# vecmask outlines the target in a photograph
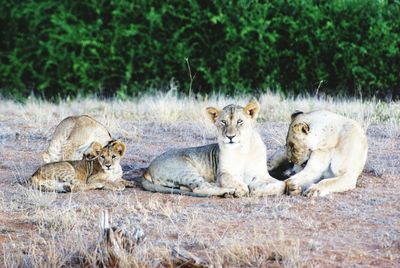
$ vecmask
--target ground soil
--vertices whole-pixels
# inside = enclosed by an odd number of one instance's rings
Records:
[[[139,187],[127,189],[119,193],[100,191],[57,195],[51,202],[51,208],[44,206],[43,210],[65,207],[67,203],[72,203],[74,212],[84,224],[78,224],[90,241],[96,238],[97,231],[97,211],[103,207],[110,208],[116,221],[123,221],[129,218],[131,223],[140,224],[146,233],[146,241],[154,247],[161,245],[168,249],[178,245],[207,260],[210,264],[221,263],[225,266],[244,266],[265,265],[269,266],[366,267],[400,267],[400,179],[398,174],[400,170],[400,128],[383,125],[370,125],[368,129],[369,151],[367,164],[357,183],[357,188],[349,192],[334,194],[321,198],[314,198],[282,196],[277,197],[229,199],[219,198],[197,198],[146,192]],[[50,135],[38,132],[33,124],[27,126],[24,120],[15,119],[0,121],[0,198],[2,206],[0,213],[0,257],[4,260],[30,247],[28,241],[39,236],[48,239],[45,234],[40,233],[45,227],[38,225],[37,214],[41,207],[26,196],[22,187],[17,183],[17,179],[28,177],[42,164],[41,153],[47,146]],[[143,122],[139,124],[127,120],[119,122],[126,129],[135,129],[136,134],[129,138],[121,137],[127,144],[127,153],[122,162],[125,179],[134,180],[155,156],[168,149],[202,145],[214,142],[213,136],[200,131],[195,123],[170,123]],[[216,259],[215,252],[238,245],[243,250],[264,245],[275,247],[278,253],[286,256],[259,263],[256,254],[238,262],[233,255],[240,258],[240,254],[232,251],[232,257],[221,252],[222,260]],[[287,123],[275,123],[261,122],[258,127],[270,154],[279,146],[278,141],[284,141]],[[161,261],[153,262],[154,266],[164,263],[160,255]],[[0,261],[0,266],[6,265],[6,261]],[[61,238],[56,243],[63,243]]]

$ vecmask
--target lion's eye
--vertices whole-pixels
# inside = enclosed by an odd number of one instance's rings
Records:
[[[103,159],[105,159],[105,156],[103,155],[99,156]]]
[[[244,122],[243,121],[242,119],[238,119],[237,122],[238,125],[240,125]]]
[[[222,120],[220,121],[222,125],[226,126],[226,120]]]
[[[114,155],[112,155],[112,159],[115,159],[117,157]]]

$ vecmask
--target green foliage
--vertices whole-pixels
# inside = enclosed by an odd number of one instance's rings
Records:
[[[57,1],[48,0],[36,1],[22,1],[2,0],[0,4],[0,88],[3,95],[11,95],[22,98],[32,93],[45,97],[60,97],[93,94],[124,97],[137,94],[144,89],[161,87],[173,79],[179,84],[181,92],[188,94],[191,82],[185,58],[189,59],[194,80],[192,86],[194,93],[207,93],[215,91],[230,94],[271,88],[286,93],[314,92],[321,83],[321,91],[329,94],[374,95],[383,96],[400,91],[400,4],[366,0],[306,1],[225,1],[189,1],[117,0]]]

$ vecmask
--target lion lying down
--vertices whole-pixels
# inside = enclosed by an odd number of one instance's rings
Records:
[[[248,195],[258,196],[283,194],[286,184],[273,178],[268,173],[266,163],[266,147],[255,128],[256,120],[259,110],[259,105],[257,101],[253,100],[244,107],[236,105],[229,105],[221,110],[216,108],[208,107],[207,114],[218,130],[218,143],[199,147],[170,150],[155,158],[144,174],[142,184],[146,190],[167,193],[177,193],[195,196],[213,196],[233,195],[238,197]]]
[[[292,115],[286,141],[286,148],[275,153],[270,161],[269,166],[270,172],[276,176],[292,175],[285,181],[287,194],[296,195],[301,193],[307,196],[323,196],[333,192],[341,192],[355,188],[358,177],[361,173],[365,164],[367,156],[368,146],[366,134],[359,124],[355,121],[328,111],[321,110],[307,113],[297,112]],[[293,169],[289,164],[294,163]]]
[[[112,140],[104,147],[99,143],[93,142],[90,147],[85,153],[82,160],[68,161],[64,161],[48,163],[40,167],[32,176],[30,182],[35,188],[47,191],[65,192],[76,191],[82,191],[96,189],[122,190],[127,186],[131,186],[131,182],[122,179],[122,169],[120,165],[120,160],[125,152],[125,144],[119,141]]]

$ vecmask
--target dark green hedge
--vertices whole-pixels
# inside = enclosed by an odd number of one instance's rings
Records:
[[[316,1],[250,1],[180,1],[127,0],[111,1],[92,0],[80,1],[26,1],[1,0],[0,5],[0,88],[3,94],[23,97],[33,93],[40,96],[48,97],[95,93],[101,95],[134,95],[145,89],[162,87],[173,79],[178,83],[181,92],[188,92],[190,81],[185,57],[189,59],[193,76],[193,91],[203,93],[216,91],[229,94],[258,90],[262,91],[268,88],[287,93],[313,92],[320,86],[319,90],[327,94],[372,95],[385,96],[398,93],[400,86],[400,1],[391,2],[366,0]]]

